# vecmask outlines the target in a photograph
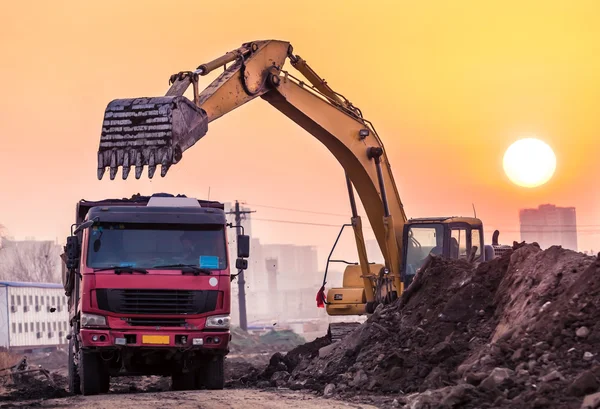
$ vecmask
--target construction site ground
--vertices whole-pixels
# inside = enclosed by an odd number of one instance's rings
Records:
[[[93,397],[71,396],[65,391],[66,356],[32,357],[28,363],[42,365],[51,372],[52,381],[39,374],[24,382],[7,382],[0,398],[0,407],[86,407],[155,408],[168,406],[214,408],[305,408],[326,405],[330,407],[427,409],[436,408],[530,408],[599,409],[600,403],[600,261],[595,257],[555,247],[542,251],[536,244],[515,244],[513,250],[498,259],[475,266],[466,262],[435,258],[401,297],[392,304],[378,308],[363,325],[339,342],[332,344],[324,337],[306,343],[294,336],[274,333],[262,339],[235,331],[232,352],[226,361],[227,389],[220,391],[170,392],[169,378],[113,379],[110,394]]]

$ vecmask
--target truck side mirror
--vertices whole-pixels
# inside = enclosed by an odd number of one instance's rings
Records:
[[[68,236],[66,242],[65,249],[66,261],[66,265],[67,269],[72,270],[77,268],[77,264],[79,257],[79,242],[77,236]]]
[[[246,270],[248,267],[248,262],[246,259],[238,258],[236,261],[236,269],[239,270]]]
[[[250,239],[248,235],[238,235],[237,238],[237,254],[238,258],[245,258],[249,257],[250,247]]]

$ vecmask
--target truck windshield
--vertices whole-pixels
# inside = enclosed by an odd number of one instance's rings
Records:
[[[87,266],[93,268],[105,268],[115,266],[127,266],[148,269],[158,266],[177,265],[188,265],[211,270],[221,270],[227,267],[226,237],[223,226],[215,225],[190,226],[186,225],[172,225],[112,223],[99,223],[91,228],[89,232],[89,243],[87,255]]]
[[[410,276],[415,274],[418,269],[423,265],[427,256],[431,253],[435,255],[442,254],[443,248],[443,225],[415,225],[410,227],[408,231],[408,238],[406,258],[406,269],[405,274]]]

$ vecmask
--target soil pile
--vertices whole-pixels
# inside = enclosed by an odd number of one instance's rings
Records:
[[[269,376],[270,385],[315,389],[327,395],[336,395],[347,398],[362,394],[388,394],[397,398],[395,406],[414,409],[431,407],[450,408],[516,408],[580,408],[584,396],[600,389],[600,264],[596,258],[556,247],[543,251],[535,244],[519,245],[502,257],[475,267],[465,261],[436,258],[396,303],[377,310],[364,324],[340,342],[330,346],[319,346],[321,353],[308,354],[291,367],[285,365],[285,356],[274,354],[268,368],[258,378]]]
[[[69,394],[66,389],[67,385],[67,379],[59,374],[53,373],[49,375],[50,379],[42,374],[31,373],[20,375],[13,380],[4,385],[0,398],[0,402],[4,402],[30,400],[60,398],[68,396]]]
[[[267,366],[262,370],[257,369],[261,366],[256,363],[252,364],[245,362],[240,363],[238,360],[233,360],[233,367],[238,376],[230,376],[234,373],[228,371],[228,366],[226,360],[226,373],[230,373],[228,384],[229,387],[242,386],[254,386],[261,387],[278,386],[276,387],[286,386],[292,372],[306,369],[312,360],[318,356],[320,350],[330,344],[326,336],[301,345],[284,354],[278,352],[272,355]],[[296,384],[292,385],[292,389],[301,389],[311,387],[304,380]],[[313,389],[318,390],[319,388],[315,385]]]

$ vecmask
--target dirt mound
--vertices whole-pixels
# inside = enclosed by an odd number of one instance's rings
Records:
[[[557,247],[543,251],[535,244],[521,245],[501,257],[475,267],[464,261],[436,258],[395,304],[378,309],[365,323],[343,340],[318,352],[302,357],[290,367],[284,361],[285,355],[275,354],[263,376],[270,376],[270,385],[315,389],[327,395],[350,397],[362,394],[381,393],[397,396],[397,405],[409,408],[444,407],[479,408],[491,407],[512,408],[541,408],[546,407],[579,408],[584,395],[600,390],[600,284],[600,262],[595,258]]]
[[[0,395],[0,402],[48,399],[67,397],[69,394],[66,389],[67,383],[67,379],[59,374],[50,374],[52,382],[42,375],[22,375],[18,382],[5,385],[3,392]]]
[[[318,356],[320,349],[330,344],[326,336],[301,345],[284,354],[278,352],[272,355],[267,366],[262,370],[258,369],[259,365],[250,365],[246,362],[242,364],[238,362],[235,368],[240,370],[237,377],[229,381],[228,386],[254,386],[258,387],[285,386],[290,378],[290,374],[296,370],[300,371],[306,368],[312,360]],[[297,385],[292,385],[292,389],[301,389],[311,387],[311,384],[301,380]],[[318,390],[318,386],[314,386],[313,389]]]
[[[510,259],[506,257],[483,265],[476,270],[467,262],[436,259],[426,271],[416,279],[410,290],[395,304],[377,310],[364,324],[334,347],[327,358],[314,360],[305,370],[294,374],[294,378],[300,379],[316,376],[323,385],[334,384],[339,393],[354,393],[360,390],[399,393],[419,392],[444,386],[456,376],[455,370],[469,355],[473,348],[486,343],[494,329],[494,288],[498,286]]]

